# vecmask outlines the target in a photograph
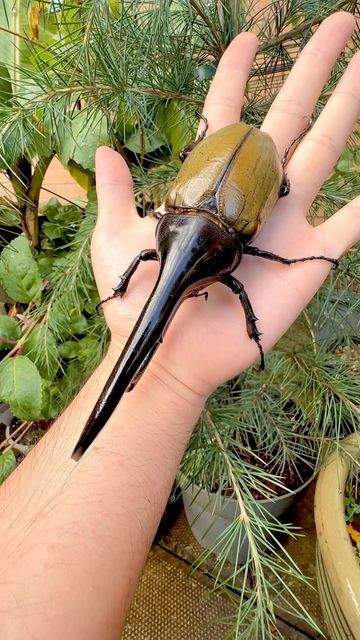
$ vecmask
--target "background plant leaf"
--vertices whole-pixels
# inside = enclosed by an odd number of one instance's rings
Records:
[[[22,303],[39,302],[42,288],[42,283],[37,265],[31,250],[25,236],[20,235],[4,248],[0,256],[0,283],[8,295],[15,300]]]
[[[7,451],[3,452],[0,456],[0,485],[12,472],[16,466],[16,458],[11,448]]]
[[[64,130],[64,138],[59,152],[60,158],[63,164],[67,166],[71,160],[84,169],[94,171],[95,167],[95,153],[97,148],[101,145],[108,145],[110,142],[110,137],[108,131],[108,120],[105,115],[97,113],[96,116],[90,114],[86,111],[80,111],[71,121],[71,125]]]
[[[16,320],[8,316],[0,315],[0,350],[10,349],[13,345],[6,340],[17,341],[20,337],[21,334],[19,326]]]
[[[40,417],[42,396],[41,393],[42,379],[34,363],[27,356],[18,356],[0,362],[0,399],[8,404],[11,410],[15,416],[21,419],[28,420],[36,419]]]

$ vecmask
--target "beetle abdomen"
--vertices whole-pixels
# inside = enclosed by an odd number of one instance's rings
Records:
[[[273,141],[269,135],[244,123],[236,123],[220,130],[202,140],[191,152],[185,161],[177,177],[170,188],[165,201],[165,209],[174,213],[184,213],[184,209],[207,212],[226,221],[229,225],[238,231],[244,242],[250,241],[268,215],[278,199],[279,190],[283,175],[283,170]]]

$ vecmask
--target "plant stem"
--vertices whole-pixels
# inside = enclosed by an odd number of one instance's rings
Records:
[[[2,31],[8,33],[17,37],[25,40],[30,43],[40,47],[47,50],[47,46],[40,42],[29,37],[14,30],[9,29],[3,26],[0,26],[0,31]]]
[[[47,169],[54,156],[53,153],[45,157],[40,157],[35,168],[28,188],[27,199],[24,212],[25,224],[31,238],[31,243],[33,247],[37,247],[39,243],[39,233],[38,210],[39,200],[42,183]]]

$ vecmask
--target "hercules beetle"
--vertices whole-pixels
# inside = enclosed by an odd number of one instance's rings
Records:
[[[165,213],[153,212],[159,221],[156,228],[156,249],[144,249],[133,261],[122,276],[110,299],[125,294],[131,278],[141,261],[159,260],[160,266],[157,282],[86,424],[73,452],[73,458],[78,460],[106,423],[125,391],[129,391],[134,387],[162,340],[167,327],[179,306],[186,298],[197,296],[202,289],[215,282],[221,282],[240,298],[244,310],[249,338],[254,340],[259,348],[262,368],[264,368],[264,357],[254,311],[244,287],[232,274],[239,264],[244,253],[280,262],[287,265],[314,259],[326,260],[337,266],[338,260],[322,256],[287,259],[250,245],[279,198],[288,194],[290,187],[284,168],[291,147],[309,127],[289,145],[281,162],[272,138],[266,133],[244,123],[232,124],[206,137],[207,121],[202,115],[205,125],[199,137],[185,148],[179,157],[184,163],[168,192],[165,201]]]

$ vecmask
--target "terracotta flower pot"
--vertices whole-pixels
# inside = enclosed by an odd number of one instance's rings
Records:
[[[334,452],[318,476],[315,498],[315,518],[317,534],[317,579],[320,599],[331,640],[360,640],[360,568],[351,543],[346,526],[344,501],[345,487],[349,474],[350,466],[349,457]],[[343,441],[343,445],[356,460],[360,461],[360,433],[351,436]]]

